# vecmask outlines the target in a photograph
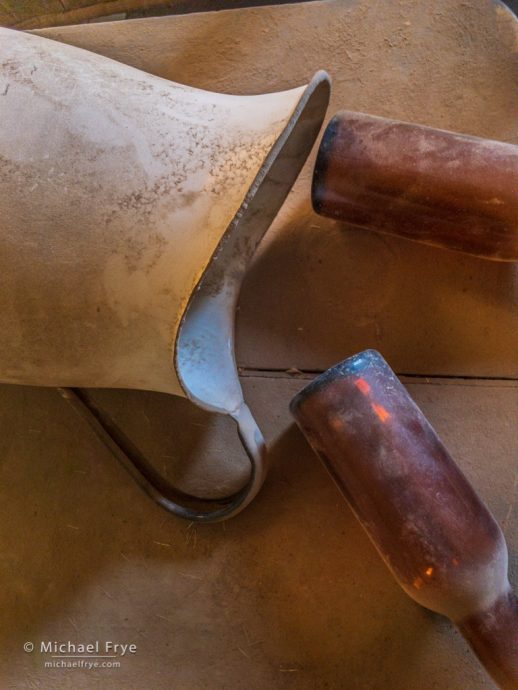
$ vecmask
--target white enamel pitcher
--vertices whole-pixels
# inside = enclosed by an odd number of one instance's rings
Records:
[[[291,188],[319,132],[329,99],[329,79],[320,71],[307,86],[269,95],[237,96],[212,93],[171,82],[98,55],[48,39],[0,27],[0,382],[57,387],[86,418],[149,494],[170,511],[192,520],[219,520],[238,513],[257,494],[266,474],[264,440],[243,398],[234,355],[234,311],[246,265]],[[174,491],[87,399],[82,387],[136,388],[183,395],[204,409],[233,416],[251,462],[250,480],[240,491],[224,500],[208,503]]]

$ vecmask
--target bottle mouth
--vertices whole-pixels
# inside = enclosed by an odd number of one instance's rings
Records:
[[[388,368],[388,364],[379,352],[373,349],[367,349],[349,357],[327,369],[312,380],[300,391],[294,396],[290,403],[290,411],[295,415],[298,408],[309,398],[323,390],[334,381],[341,378],[353,375],[361,376],[362,371],[372,367],[383,368]]]
[[[174,352],[176,373],[186,397],[203,408],[211,411],[232,414],[244,403],[238,376],[234,347],[234,314],[246,268],[258,245],[281,207],[305,162],[319,133],[329,103],[330,83],[327,73],[321,71],[316,73],[299,98],[289,120],[271,148],[240,206],[224,233],[189,299],[178,330]]]

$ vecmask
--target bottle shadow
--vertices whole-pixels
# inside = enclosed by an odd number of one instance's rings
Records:
[[[289,208],[289,221],[283,219],[283,233],[275,232],[276,224],[260,249],[246,276],[241,295],[238,323],[238,360],[242,366],[253,368],[323,370],[347,356],[371,347],[379,350],[398,372],[411,374],[509,377],[518,375],[518,268],[516,264],[490,261],[365,230],[316,216],[303,201]]]

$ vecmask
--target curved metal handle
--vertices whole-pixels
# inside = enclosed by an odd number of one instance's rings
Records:
[[[57,388],[58,392],[89,425],[96,435],[114,455],[144,491],[156,502],[169,512],[186,520],[200,522],[218,522],[234,516],[246,507],[258,493],[265,479],[268,467],[265,441],[248,407],[244,404],[232,415],[238,427],[238,435],[251,463],[250,477],[246,485],[236,493],[221,499],[206,499],[193,496],[176,489],[157,471],[134,444],[105,412],[88,395],[84,389],[70,388]]]

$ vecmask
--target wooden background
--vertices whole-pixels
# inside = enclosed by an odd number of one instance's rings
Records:
[[[33,28],[86,22],[114,16],[118,19],[217,10],[273,4],[283,4],[291,0],[127,0],[0,0],[0,25],[22,28]],[[506,4],[516,13],[518,10],[518,0],[506,0]],[[384,12],[380,7],[380,16]]]
[[[147,0],[0,0],[0,25],[27,29],[41,27],[63,25],[93,21],[105,18],[120,19],[197,12],[272,4],[284,4],[290,0]]]

